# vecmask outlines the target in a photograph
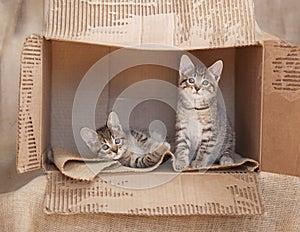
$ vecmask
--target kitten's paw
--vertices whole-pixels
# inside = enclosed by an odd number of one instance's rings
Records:
[[[165,142],[161,144],[153,144],[150,149],[151,152],[158,152],[159,154],[163,154],[168,151],[170,150],[170,144],[166,142]]]
[[[234,163],[233,159],[229,156],[228,155],[225,155],[221,156],[219,163],[220,161],[220,165],[229,165]]]
[[[163,150],[165,152],[170,150],[170,148],[171,148],[169,143],[165,142],[161,145],[161,150]]]
[[[193,162],[192,160],[191,167],[194,168],[199,168],[203,167],[203,166],[201,161],[194,160]]]
[[[176,170],[180,171],[188,167],[188,162],[185,160],[175,160],[174,167]]]

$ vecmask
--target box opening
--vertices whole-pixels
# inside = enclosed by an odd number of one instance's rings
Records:
[[[43,99],[45,99],[43,114],[45,116],[43,122],[46,130],[42,130],[43,150],[49,147],[61,147],[71,151],[77,151],[72,128],[72,108],[77,88],[85,75],[98,60],[122,48],[71,42],[66,42],[53,40],[44,42],[44,59],[52,58],[44,61]],[[252,46],[227,48],[205,49],[188,51],[208,67],[217,60],[222,59],[225,64],[219,85],[226,105],[227,115],[235,127],[236,135],[236,151],[243,156],[259,161],[260,147],[260,132],[262,68],[263,49],[261,45],[250,45]],[[150,123],[154,120],[161,120],[166,127],[168,138],[172,143],[175,132],[174,128],[176,112],[171,106],[176,104],[176,89],[162,96],[163,99],[155,99],[159,91],[151,87],[151,81],[156,80],[166,82],[176,87],[178,78],[178,71],[170,68],[151,64],[147,64],[130,67],[114,76],[115,67],[124,65],[120,63],[107,62],[107,69],[103,74],[99,72],[99,78],[109,78],[110,74],[115,77],[102,90],[96,106],[95,120],[97,128],[105,123],[109,112],[117,105],[127,107],[133,101],[137,102],[130,115],[127,123],[120,117],[121,123],[128,124],[132,128],[147,131]],[[124,58],[124,63],[128,59],[135,59],[144,51],[137,49],[127,49],[131,55]],[[165,51],[173,62],[179,63],[180,57],[180,51]],[[134,84],[145,83],[137,88],[137,94],[123,93],[130,88],[134,89]],[[153,98],[144,100],[143,94],[146,90],[153,93]],[[156,51],[149,51],[155,57]],[[86,89],[86,94],[89,95],[89,89]],[[83,112],[86,106],[82,106]]]

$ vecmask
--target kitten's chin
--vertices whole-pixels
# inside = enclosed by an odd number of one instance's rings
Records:
[[[206,97],[202,96],[204,95],[198,92],[193,92],[192,94],[194,98],[197,98],[202,99]]]

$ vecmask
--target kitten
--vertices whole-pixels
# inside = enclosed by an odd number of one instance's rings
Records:
[[[80,132],[82,138],[86,144],[93,153],[97,154],[99,158],[102,158],[108,161],[117,160],[124,166],[135,168],[145,168],[153,166],[158,163],[164,153],[170,149],[170,145],[166,142],[162,143],[158,143],[140,132],[132,130],[128,133],[124,132],[116,113],[112,112],[109,115],[106,125],[100,128],[95,131],[88,128],[82,128]]]
[[[184,55],[181,58],[179,70],[179,94],[177,107],[176,126],[175,169],[182,170],[188,167],[198,168],[213,165],[216,161],[222,165],[234,163],[230,155],[234,152],[235,139],[234,133],[227,119],[226,114],[222,108],[218,106],[217,98],[218,84],[223,67],[223,63],[220,59],[207,69],[204,65],[194,65],[188,56]]]

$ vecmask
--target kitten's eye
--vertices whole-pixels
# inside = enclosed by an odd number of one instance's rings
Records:
[[[206,86],[210,83],[206,80],[204,80],[202,83],[203,86]]]
[[[105,151],[109,149],[109,146],[105,144],[105,145],[102,146],[102,149]]]
[[[117,145],[121,144],[122,140],[120,138],[116,138],[118,139],[115,139],[115,144]]]
[[[195,79],[194,78],[189,78],[187,81],[189,82],[187,83],[193,85],[195,83]]]

